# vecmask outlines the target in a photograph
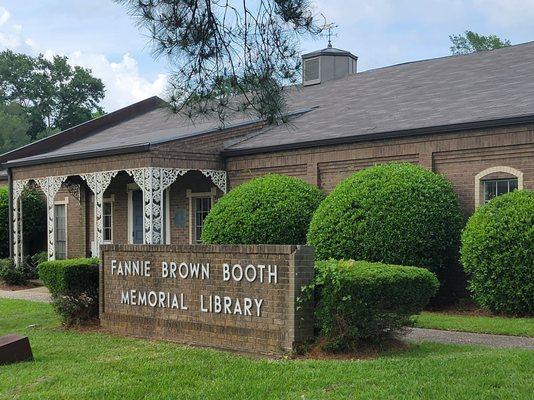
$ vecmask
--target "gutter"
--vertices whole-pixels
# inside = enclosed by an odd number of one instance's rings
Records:
[[[134,145],[110,148],[102,150],[97,150],[64,154],[54,156],[15,160],[9,161],[3,164],[3,166],[9,168],[25,166],[45,163],[65,161],[69,161],[115,155],[126,154],[148,151],[150,148],[150,143],[143,143]]]
[[[534,115],[527,115],[525,116],[513,117],[481,121],[452,124],[393,131],[382,132],[355,136],[340,137],[323,139],[309,141],[268,146],[254,148],[232,149],[226,149],[221,152],[222,157],[240,156],[245,155],[267,153],[324,146],[346,144],[374,140],[416,136],[463,131],[468,130],[490,128],[530,123],[534,123]]]

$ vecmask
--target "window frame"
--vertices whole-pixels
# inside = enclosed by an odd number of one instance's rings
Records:
[[[483,179],[488,176],[495,173],[503,173],[512,176],[504,178],[494,178],[497,179],[512,179],[517,178],[517,190],[523,190],[523,172],[519,170],[512,167],[506,166],[494,166],[486,169],[478,173],[475,177],[474,198],[475,208],[479,207],[479,206],[484,204],[485,199],[484,182],[486,180],[495,180],[490,178],[488,179]]]
[[[215,202],[216,191],[217,189],[213,186],[209,192],[192,192],[189,188],[186,193],[186,196],[189,200],[189,244],[201,244],[201,242],[196,240],[197,227],[196,224],[196,199],[201,198],[210,198],[210,211],[213,206]]]
[[[111,244],[113,243],[114,233],[114,205],[115,199],[113,193],[111,196],[103,199],[102,204],[102,220],[103,218],[102,225],[103,228],[102,233],[102,237],[103,243],[107,244]],[[105,240],[105,230],[107,229],[105,225],[105,217],[104,210],[106,202],[110,204],[110,217],[111,227],[110,225],[111,239],[109,240]]]
[[[68,197],[65,197],[64,200],[59,200],[54,202],[54,222],[53,220],[54,226],[54,259],[68,259],[68,250],[69,252],[68,245],[68,207],[69,201]],[[57,215],[55,206],[63,206],[65,211],[64,223],[65,225],[64,229],[65,231],[65,258],[58,258],[57,253],[57,241],[58,243],[57,236],[56,221]]]

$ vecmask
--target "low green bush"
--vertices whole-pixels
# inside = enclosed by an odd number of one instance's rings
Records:
[[[274,174],[269,174],[262,177],[251,180],[237,187],[221,198],[213,207],[205,220],[201,238],[204,243],[219,244],[304,244],[310,221],[314,212],[324,198],[324,194],[316,187],[296,178]]]
[[[80,259],[74,259],[47,261],[38,265],[38,273],[40,278],[50,291],[55,309],[67,325],[83,323],[92,320],[98,316],[99,261],[96,257],[87,259],[82,258]]]
[[[27,281],[24,271],[22,268],[15,266],[13,259],[8,258],[0,260],[0,281],[2,281],[8,285],[24,285]]]
[[[485,205],[479,207],[469,220],[462,236],[461,261],[469,277],[469,287],[476,302],[482,307],[492,312],[516,315],[534,315],[534,190],[521,190],[497,197]]]
[[[315,279],[313,283],[305,289],[305,293],[314,290],[317,302],[316,313],[316,323],[327,350],[336,351],[348,350],[365,341],[379,341],[393,336],[412,323],[411,316],[421,312],[438,289],[439,283],[435,275],[426,269],[420,268],[350,260],[330,260],[317,262]]]

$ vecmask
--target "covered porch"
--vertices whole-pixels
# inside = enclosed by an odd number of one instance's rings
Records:
[[[220,169],[178,168],[155,166],[109,169],[87,172],[75,173],[76,165],[59,167],[59,175],[39,176],[32,171],[21,169],[13,173],[11,194],[12,214],[11,223],[13,256],[17,263],[21,263],[25,255],[22,237],[22,194],[25,188],[32,186],[42,192],[47,204],[47,251],[49,259],[56,259],[99,256],[100,245],[106,243],[137,244],[190,244],[199,243],[204,219],[214,202],[226,192],[227,184],[226,172]],[[46,170],[53,171],[54,167]]]

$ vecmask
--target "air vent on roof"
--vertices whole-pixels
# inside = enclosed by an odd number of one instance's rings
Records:
[[[308,85],[320,83],[320,57],[304,60],[304,64],[303,84]]]

